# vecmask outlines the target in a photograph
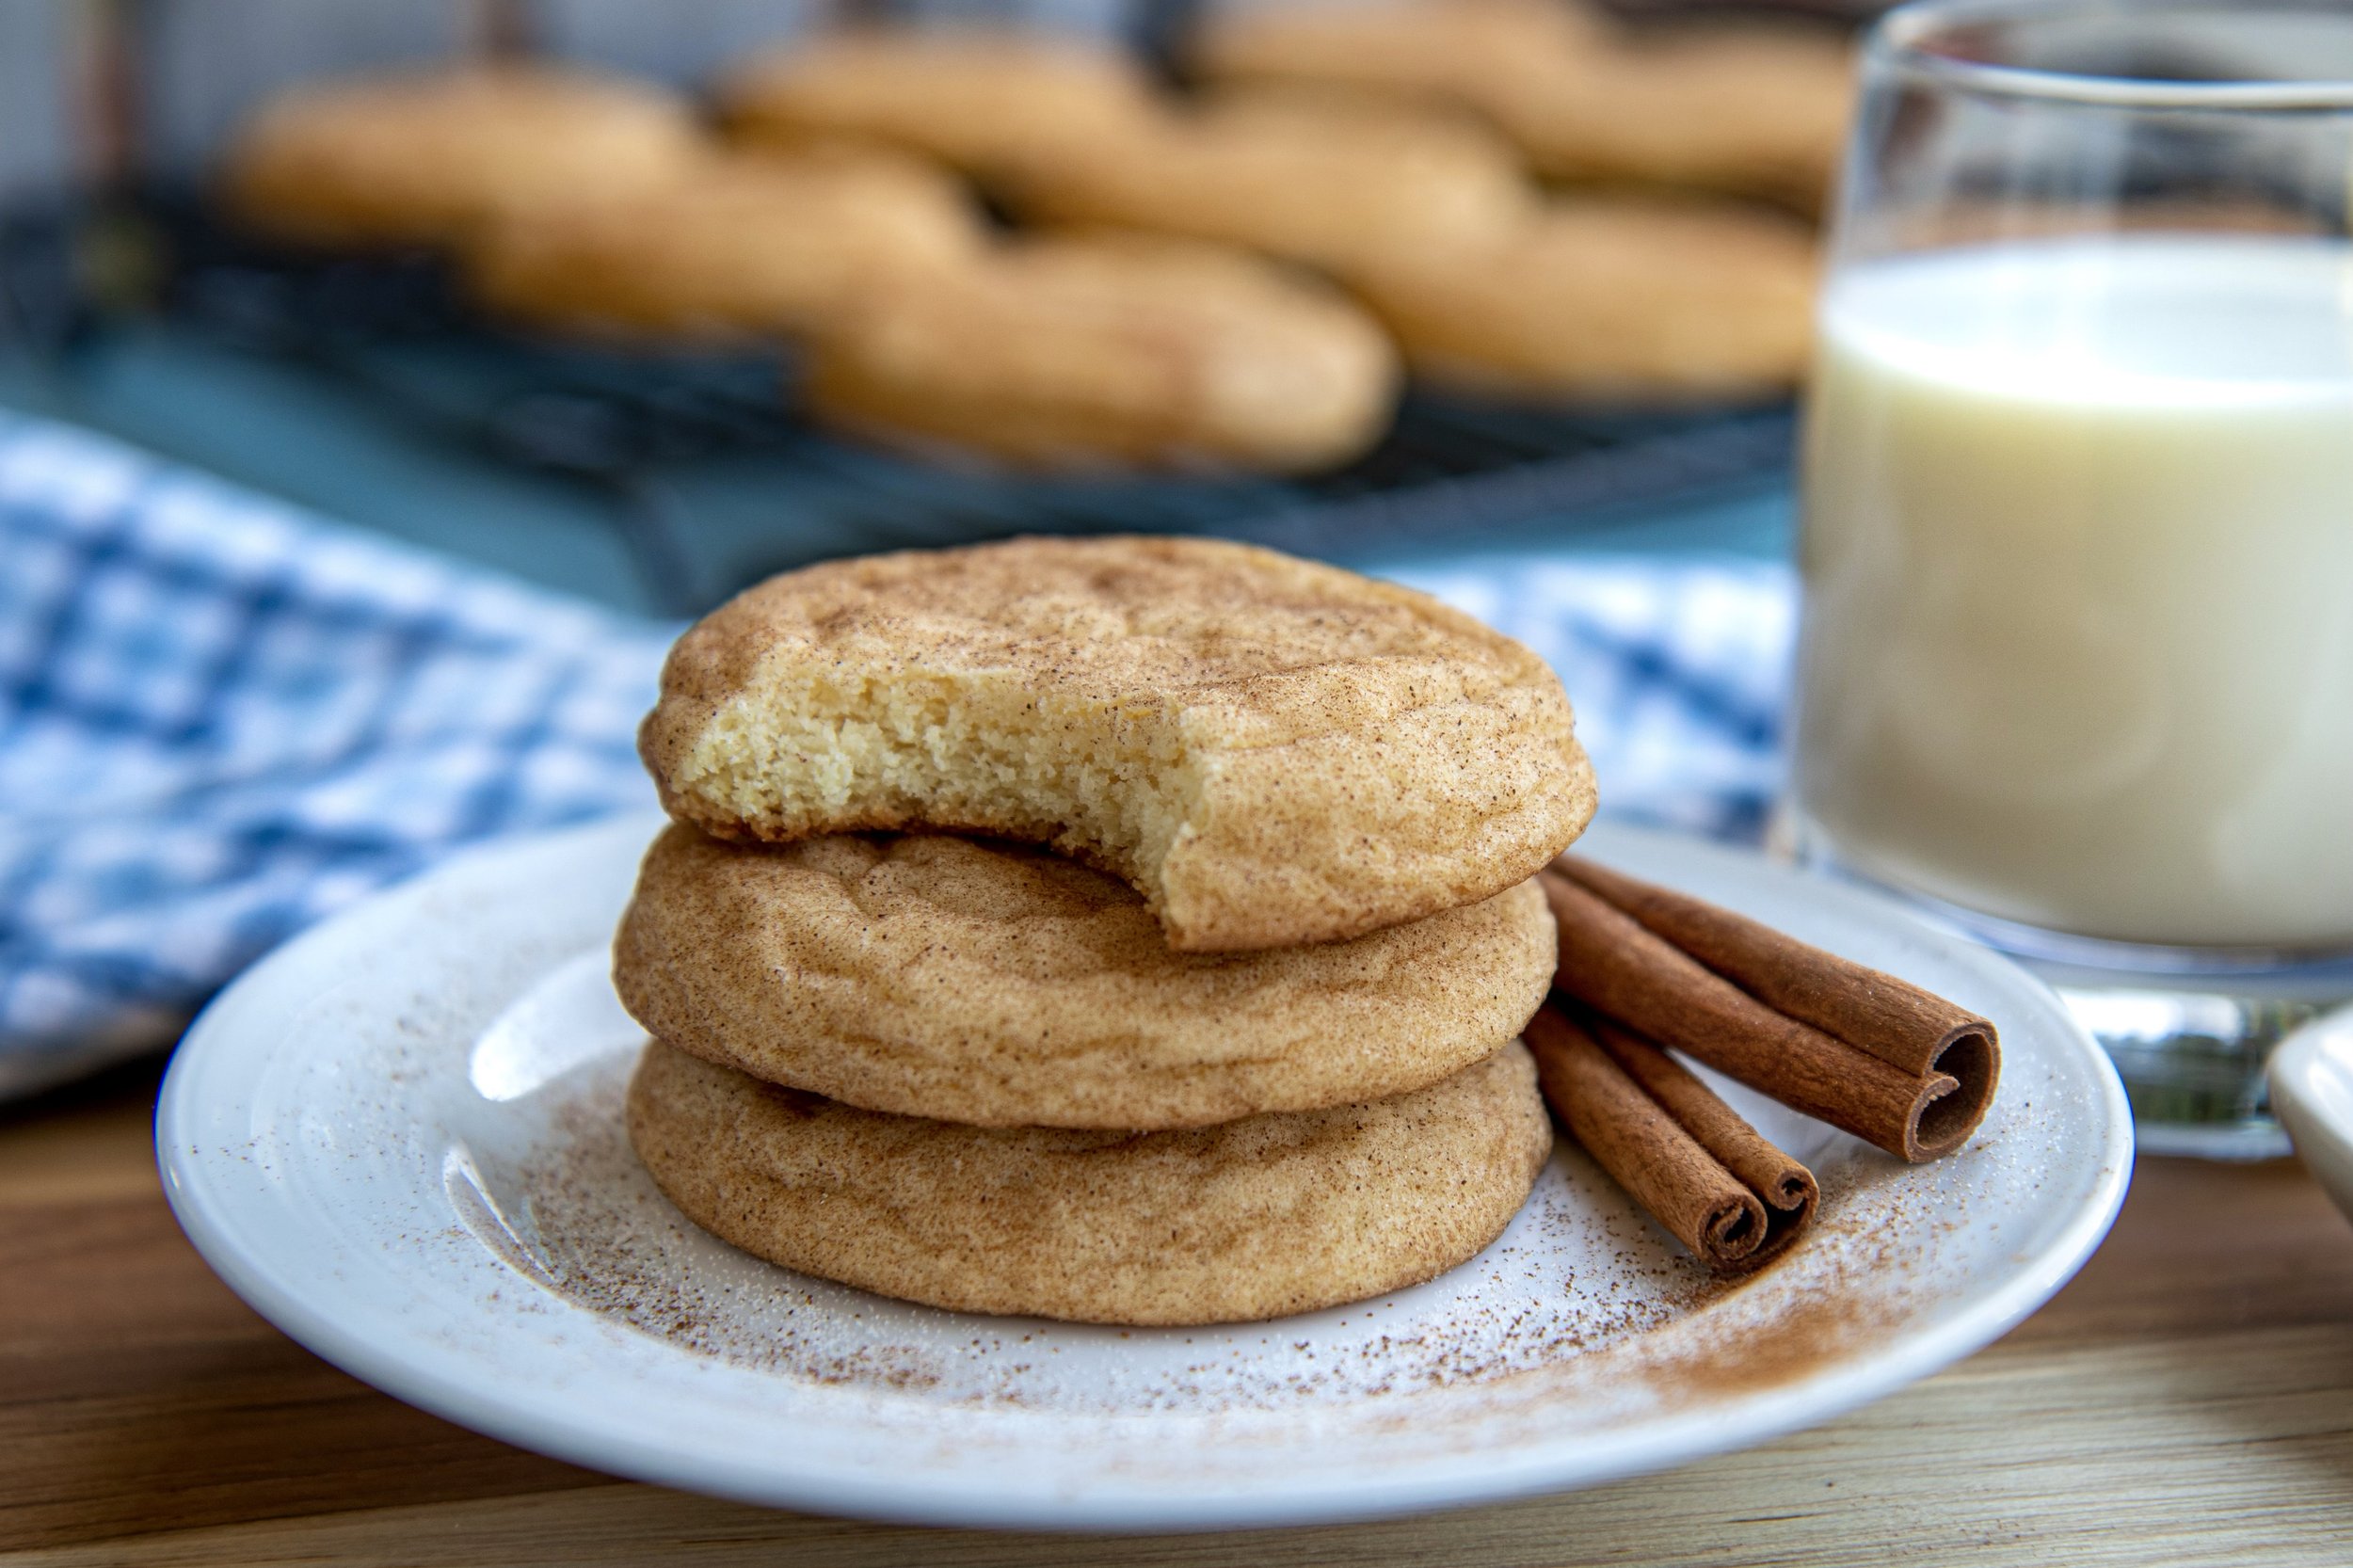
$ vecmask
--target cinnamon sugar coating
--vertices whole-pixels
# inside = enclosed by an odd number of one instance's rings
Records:
[[[1557,940],[1545,900],[1532,881],[1484,901],[1341,943],[1232,955],[1174,953],[1140,896],[1119,881],[1034,847],[948,837],[825,837],[780,846],[728,844],[675,825],[650,850],[615,946],[615,980],[623,1003],[654,1036],[699,1057],[869,1110],[979,1125],[1153,1129],[1205,1126],[1267,1112],[1312,1110],[1413,1091],[1485,1058],[1516,1033],[1547,993]]]
[[[1318,1112],[1257,1116],[1206,1128],[1148,1134],[972,1127],[871,1112],[767,1083],[653,1043],[629,1092],[630,1137],[655,1180],[691,1220],[733,1244],[789,1268],[941,1308],[1113,1323],[1173,1325],[1260,1320],[1360,1300],[1423,1281],[1472,1256],[1499,1233],[1528,1196],[1550,1149],[1550,1129],[1529,1052],[1516,1043],[1466,1070],[1410,1095]]]

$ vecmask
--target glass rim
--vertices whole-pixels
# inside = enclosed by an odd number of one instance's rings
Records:
[[[1937,52],[1929,41],[1958,26],[1980,23],[2149,18],[2169,12],[2267,12],[2277,15],[2333,17],[2345,21],[2353,38],[2353,12],[2329,0],[2264,0],[2254,6],[2226,4],[2221,0],[1910,0],[1883,15],[1865,41],[1866,62],[1979,95],[2124,109],[2236,111],[2353,111],[2353,79],[2203,81],[2099,75],[1977,60]]]

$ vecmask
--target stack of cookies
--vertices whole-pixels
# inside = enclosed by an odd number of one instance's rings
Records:
[[[641,745],[674,823],[650,850],[615,946],[618,993],[654,1037],[630,1094],[631,1137],[654,1178],[690,1218],[728,1241],[788,1267],[937,1307],[1108,1322],[1171,1325],[1260,1319],[1362,1299],[1425,1279],[1477,1254],[1523,1203],[1550,1148],[1545,1110],[1518,1032],[1548,990],[1557,937],[1532,875],[1582,830],[1594,796],[1559,681],[1528,649],[1417,594],[1251,548],[1205,540],[1041,540],[836,563],[770,580],[690,629],[672,654]]]

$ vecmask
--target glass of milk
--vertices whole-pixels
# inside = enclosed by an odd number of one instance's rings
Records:
[[[1794,780],[1796,819],[1809,855],[1923,898],[2049,970],[2127,1070],[2150,1145],[2251,1154],[2277,1144],[2258,1102],[2262,1047],[2313,1006],[2353,991],[2353,9],[2342,1],[1941,0],[1891,12],[1865,47],[1862,108],[1834,223],[1804,436],[1801,562],[1806,595]]]

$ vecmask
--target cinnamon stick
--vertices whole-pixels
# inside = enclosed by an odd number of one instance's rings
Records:
[[[1818,1187],[1804,1166],[1765,1140],[1699,1080],[1650,1043],[1593,1019],[1590,1030],[1549,1004],[1528,1024],[1523,1036],[1534,1056],[1547,1101],[1577,1141],[1652,1215],[1714,1272],[1726,1274],[1749,1273],[1780,1256],[1805,1232],[1818,1201]]]
[[[1951,1151],[1974,1130],[1990,1100],[1996,1062],[1989,1048],[1983,1076],[1963,1095],[1961,1080],[1944,1071],[1911,1072],[1765,1003],[1559,870],[1547,870],[1540,879],[1556,919],[1560,939],[1555,988],[1665,1047],[1679,1049],[1778,1100],[1914,1162]]]
[[[1997,1037],[1992,1022],[1906,981],[1821,950],[1728,909],[1632,877],[1583,857],[1562,856],[1552,867],[1771,1007],[1913,1074],[1944,1071],[1961,1080],[1965,1091],[1982,1078],[1988,1098],[1998,1062]]]

